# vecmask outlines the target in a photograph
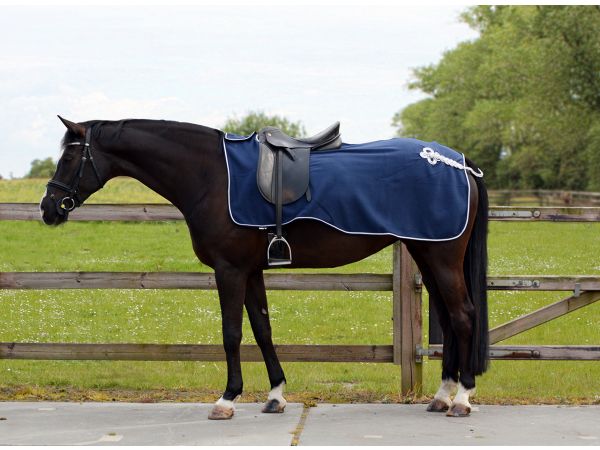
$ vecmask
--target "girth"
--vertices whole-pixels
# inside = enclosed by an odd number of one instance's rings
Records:
[[[257,184],[262,196],[269,202],[275,205],[276,225],[276,230],[275,234],[270,233],[267,253],[269,265],[283,265],[291,263],[291,250],[282,233],[282,206],[291,203],[306,195],[307,201],[311,200],[309,185],[310,177],[309,171],[310,155],[312,151],[332,150],[340,147],[342,143],[339,131],[340,123],[338,121],[320,133],[312,137],[300,139],[286,135],[279,129],[272,127],[265,127],[258,132],[258,140],[260,144],[257,172]]]

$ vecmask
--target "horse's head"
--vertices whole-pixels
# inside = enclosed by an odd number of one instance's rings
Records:
[[[56,172],[47,185],[46,192],[40,203],[40,209],[43,221],[49,225],[59,225],[68,219],[69,212],[79,206],[92,194],[101,188],[106,180],[102,175],[100,161],[93,159],[96,155],[92,140],[92,129],[91,125],[80,124],[69,121],[59,116],[59,118],[67,128],[63,141],[63,153],[58,162]]]

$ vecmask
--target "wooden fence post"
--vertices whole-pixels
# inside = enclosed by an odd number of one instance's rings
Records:
[[[420,395],[422,391],[422,366],[421,357],[417,358],[417,346],[422,346],[421,288],[417,281],[418,270],[405,245],[396,242],[393,249],[393,351],[394,363],[401,365],[401,395],[415,394]]]

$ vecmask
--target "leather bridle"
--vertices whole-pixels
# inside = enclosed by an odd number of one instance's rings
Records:
[[[91,127],[86,130],[85,139],[83,143],[78,141],[65,144],[65,147],[70,146],[82,146],[82,156],[79,167],[68,184],[52,179],[47,183],[47,187],[52,187],[60,189],[68,194],[59,200],[55,198],[54,194],[51,194],[51,198],[55,200],[56,208],[59,215],[66,215],[75,208],[80,206],[84,203],[79,196],[79,185],[80,181],[83,176],[86,163],[90,160],[100,190],[104,184],[101,179],[97,166],[92,155],[91,138]]]

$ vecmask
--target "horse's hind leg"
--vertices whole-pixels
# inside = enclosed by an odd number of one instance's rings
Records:
[[[458,386],[458,392],[447,413],[450,416],[464,416],[469,415],[471,408],[469,398],[475,387],[475,376],[470,365],[473,339],[475,309],[469,297],[463,274],[462,267],[451,266],[444,269],[436,271],[436,281],[448,313],[450,332],[445,334],[452,335],[452,339],[456,339],[455,346],[457,347],[458,363],[460,374]],[[454,365],[456,356],[450,355]]]
[[[448,410],[448,416],[467,416],[470,412],[469,396],[475,388],[475,376],[470,364],[473,339],[475,312],[474,307],[469,297],[462,266],[457,255],[463,255],[466,244],[461,240],[442,243],[429,243],[407,242],[408,247],[422,273],[424,281],[436,307],[444,335],[442,384],[436,395],[444,404],[429,405],[432,411],[443,411],[458,381],[458,392]],[[458,366],[460,374],[457,381],[456,370]]]
[[[423,278],[423,282],[427,289],[429,297],[430,308],[435,308],[443,333],[442,381],[440,386],[433,399],[427,407],[427,411],[432,412],[444,412],[448,410],[453,402],[451,397],[456,391],[459,372],[456,338],[451,328],[449,315],[433,274],[425,260],[420,252],[414,251],[413,255]],[[413,246],[409,245],[409,249]]]
[[[270,382],[271,388],[267,401],[262,410],[265,413],[282,413],[287,403],[283,396],[283,391],[286,380],[281,366],[273,345],[264,280],[262,271],[258,271],[250,275],[247,286],[245,304],[255,338],[257,343],[261,350],[266,366]]]
[[[456,337],[450,325],[450,321],[449,316],[442,298],[437,286],[434,282],[432,287],[428,287],[430,302],[430,306],[436,309],[437,314],[442,329],[443,335],[442,380],[440,386],[433,399],[427,407],[427,411],[434,412],[445,412],[451,407],[452,401],[451,396],[455,394],[457,386],[459,373]]]

